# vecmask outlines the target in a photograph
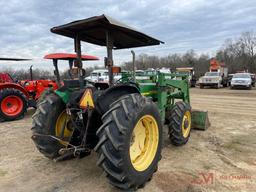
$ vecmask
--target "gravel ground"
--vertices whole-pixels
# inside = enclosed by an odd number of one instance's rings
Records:
[[[168,192],[177,191],[221,191],[249,191],[253,192],[256,191],[256,115],[256,89],[250,90],[206,89],[193,88],[191,91],[191,101],[193,109],[205,109],[209,111],[209,118],[211,122],[211,127],[206,131],[192,130],[190,139],[186,146],[178,147],[171,146],[166,136],[162,155],[163,157],[159,164],[159,170],[155,173],[153,178],[145,187],[138,191],[164,191]],[[83,191],[119,191],[109,185],[102,170],[95,165],[97,158],[95,153],[82,159],[74,159],[67,161],[55,163],[42,156],[36,149],[31,139],[31,115],[35,110],[30,110],[24,119],[11,122],[5,122],[0,124],[0,191],[7,192],[11,191],[38,192],[63,192],[70,191],[74,192]]]

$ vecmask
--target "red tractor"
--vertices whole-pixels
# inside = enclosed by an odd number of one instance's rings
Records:
[[[5,73],[0,73],[0,121],[9,121],[23,118],[27,108],[32,107],[36,108],[36,104],[41,95],[45,90],[50,88],[54,90],[58,89],[62,84],[60,81],[60,77],[59,72],[57,66],[57,60],[68,60],[70,65],[72,66],[74,61],[77,57],[76,54],[70,54],[58,53],[56,54],[50,54],[43,57],[46,59],[53,59],[54,63],[56,63],[55,69],[55,73],[57,77],[57,81],[51,80],[33,80],[32,67],[31,65],[30,70],[30,76],[31,76],[30,80],[15,81],[9,74]],[[81,60],[98,60],[97,57],[87,55],[83,55]],[[23,61],[29,59],[27,59],[0,58],[0,60],[11,61]]]

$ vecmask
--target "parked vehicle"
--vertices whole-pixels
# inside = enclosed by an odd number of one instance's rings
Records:
[[[145,73],[144,70],[136,70],[135,73],[136,76],[139,76],[144,74]]]
[[[252,86],[255,87],[256,78],[256,74],[250,73],[250,74],[252,81]]]
[[[205,86],[216,87],[214,88],[227,87],[228,85],[228,68],[226,68],[224,63],[220,63],[215,59],[211,59],[210,64],[210,71],[205,73],[205,74],[203,77],[199,78],[199,84],[201,89],[205,87]]]
[[[93,70],[88,77],[84,78],[87,80],[94,83],[101,83],[105,84],[104,83],[108,84],[109,80],[109,76],[108,73],[109,73],[107,69],[99,69],[97,70]],[[121,73],[113,73],[113,76],[114,82],[119,81],[122,77]]]
[[[234,74],[228,74],[228,86],[231,86],[231,81],[233,77]]]
[[[246,88],[251,89],[252,87],[252,79],[250,73],[237,73],[233,75],[231,82],[231,87],[230,87],[231,89],[236,88]]]
[[[87,80],[94,83],[101,82],[108,82],[108,70],[106,69],[96,69],[98,70],[93,70],[88,77],[84,78]]]
[[[0,73],[0,121],[9,121],[23,118],[25,113],[29,107],[36,107],[36,103],[40,96],[44,91],[44,90],[49,88],[53,88],[54,90],[58,88],[58,86],[55,81],[51,80],[33,80],[32,71],[32,65],[30,68],[30,76],[31,74],[30,80],[25,80],[21,81],[15,80],[11,76],[10,74],[4,73]],[[24,61],[29,59],[23,59],[1,58],[0,60],[15,61]]]
[[[172,71],[168,68],[163,67],[157,70],[158,72],[163,73],[170,74],[171,72]]]
[[[19,119],[23,118],[27,108],[32,107],[36,108],[37,102],[45,90],[49,89],[55,90],[61,87],[60,77],[58,69],[55,69],[54,73],[56,74],[56,81],[48,79],[45,80],[41,79],[37,80],[33,80],[32,65],[30,68],[30,79],[26,80],[22,80],[18,81],[13,79],[10,74],[4,73],[0,73],[0,121],[7,121]],[[54,60],[54,65],[57,65],[58,60],[68,60],[71,67],[72,66],[77,54],[59,53],[54,53],[45,56],[44,59],[50,59]],[[93,56],[87,55],[82,55],[80,60],[98,60],[98,58]],[[15,61],[25,61],[29,59],[5,58],[0,58],[0,60]]]
[[[181,68],[176,68],[176,73],[179,74],[184,74],[188,75],[188,78],[190,87],[194,87],[196,86],[196,82],[197,80],[195,74],[194,68],[192,67],[183,67]]]

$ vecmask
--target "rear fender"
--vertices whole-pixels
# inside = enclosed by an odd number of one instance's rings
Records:
[[[0,83],[0,90],[8,88],[11,88],[16,89],[20,91],[25,95],[27,99],[29,99],[29,95],[27,91],[21,86],[19,84],[11,83]]]
[[[98,90],[90,86],[86,87],[89,88],[93,90],[93,98],[96,109],[100,115],[104,114],[109,108],[110,104],[112,103],[122,96],[129,94],[136,93],[140,93],[140,92],[137,86],[132,84],[126,84],[128,85],[121,84],[123,85],[116,85],[109,88],[103,91],[102,90]],[[86,88],[79,90],[65,88],[65,86],[64,86],[59,89],[55,90],[55,94],[57,94],[62,99],[65,104],[77,105],[78,106],[79,105],[79,101],[84,92]]]
[[[64,87],[61,88],[57,90],[55,90],[55,94],[57,94],[62,100],[66,105],[68,102],[69,102],[71,93],[73,93],[68,89],[64,89]]]
[[[96,103],[96,107],[99,113],[102,115],[109,109],[110,104],[117,100],[122,96],[129,94],[136,93],[140,93],[140,92],[137,86],[132,84],[128,84],[126,85],[122,84],[120,85],[116,85],[105,90],[97,97]]]

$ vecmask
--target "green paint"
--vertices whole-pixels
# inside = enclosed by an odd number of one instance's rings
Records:
[[[164,123],[165,119],[165,115],[166,109],[171,109],[174,105],[176,101],[177,100],[181,100],[189,104],[190,104],[189,85],[188,80],[188,76],[184,74],[168,73],[170,74],[163,73],[157,72],[159,73],[147,73],[136,76],[136,83],[137,83],[140,90],[141,94],[147,97],[152,97],[155,102],[157,103],[161,117],[161,118]],[[122,76],[122,82],[128,82],[131,77],[132,77],[132,73],[127,73],[123,75]]]
[[[64,91],[56,90],[55,92],[60,98],[61,96],[61,98],[65,104],[67,104],[70,98],[70,94],[71,94],[73,90],[69,89],[68,89]]]
[[[196,129],[205,130],[210,126],[210,123],[208,117],[208,112],[206,111],[192,110],[192,128]]]

